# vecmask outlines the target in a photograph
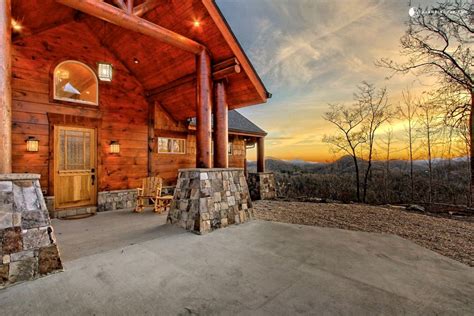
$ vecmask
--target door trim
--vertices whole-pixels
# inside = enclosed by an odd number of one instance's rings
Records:
[[[97,206],[98,194],[98,148],[98,141],[97,128],[92,127],[72,126],[59,124],[52,126],[52,160],[52,170],[53,178],[49,180],[53,183],[54,192],[55,200],[54,198],[55,209],[59,210],[63,209],[83,207]],[[78,131],[89,130],[93,132],[91,148],[93,155],[91,162],[93,162],[95,167],[95,184],[92,188],[91,203],[85,204],[80,204],[67,206],[63,207],[59,206],[58,192],[59,188],[58,184],[59,178],[57,175],[60,173],[68,173],[68,171],[59,171],[57,167],[58,160],[57,159],[56,153],[59,131],[63,129],[68,130],[80,130]],[[79,172],[82,170],[78,170],[75,172]]]
[[[48,141],[49,139],[48,166],[48,196],[54,196],[54,171],[55,167],[54,154],[54,126],[82,127],[96,129],[97,147],[96,152],[97,150],[96,165],[98,166],[98,170],[96,170],[98,189],[99,190],[102,160],[102,156],[100,151],[101,129],[100,127],[102,122],[102,114],[99,110],[100,104],[96,110],[85,111],[84,109],[76,108],[72,109],[64,108],[72,113],[66,114],[47,112],[47,114],[49,125],[49,134]]]

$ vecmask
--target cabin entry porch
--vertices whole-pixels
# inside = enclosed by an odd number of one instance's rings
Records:
[[[67,216],[83,212],[95,213],[98,208],[127,208],[135,203],[134,192],[144,177],[157,175],[170,178],[176,176],[178,168],[184,168],[178,178],[178,184],[191,184],[189,192],[202,205],[211,198],[217,198],[217,188],[221,196],[221,212],[192,208],[191,196],[175,194],[175,211],[187,213],[185,221],[206,221],[193,231],[203,232],[200,227],[218,228],[222,224],[221,217],[230,216],[247,219],[241,212],[250,212],[249,203],[235,203],[237,199],[244,202],[250,199],[242,169],[228,170],[228,110],[266,102],[270,96],[213,0],[158,1],[154,0],[99,1],[95,0],[7,0],[0,3],[0,175],[7,176],[13,173],[35,175],[35,193],[42,202],[41,208],[29,205],[49,220],[46,209],[59,211]],[[31,237],[25,236],[19,221],[10,220],[19,216],[8,200],[1,207],[0,237],[3,248],[10,243],[20,252],[22,242]],[[159,137],[194,139],[193,158],[171,155],[164,165],[158,163],[164,155],[157,150]],[[183,176],[190,173],[190,167],[202,170],[194,182]],[[196,130],[190,133],[186,122],[196,116]],[[0,271],[7,271],[10,265],[3,256]],[[211,191],[208,173],[217,174]],[[24,257],[21,264],[33,264],[36,259]],[[46,229],[51,238],[50,243],[55,243],[53,233]],[[24,191],[22,180],[18,180],[17,187]],[[15,186],[2,187],[10,192]],[[212,152],[212,140],[216,146]],[[175,219],[183,220],[178,214]]]

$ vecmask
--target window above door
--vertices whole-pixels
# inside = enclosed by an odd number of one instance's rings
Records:
[[[92,105],[98,105],[98,80],[94,71],[88,66],[78,61],[68,60],[57,65],[54,71],[53,91],[54,99],[57,100]]]

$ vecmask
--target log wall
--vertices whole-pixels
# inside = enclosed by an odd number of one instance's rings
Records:
[[[166,185],[172,185],[176,184],[178,173],[178,169],[187,168],[196,168],[196,139],[194,131],[188,129],[186,125],[175,121],[171,118],[160,108],[155,108],[155,137],[161,137],[182,138],[186,139],[186,154],[158,153],[156,145],[153,154],[152,173],[163,178]],[[229,167],[238,168],[244,168],[245,154],[245,144],[243,137],[235,135],[229,135],[229,142],[233,142],[233,153],[229,157]]]
[[[98,159],[97,164],[98,192],[136,188],[141,185],[141,179],[147,176],[148,152],[147,137],[148,104],[144,95],[143,87],[128,69],[110,52],[104,48],[85,23],[72,22],[38,34],[17,40],[13,46],[12,76],[13,102],[13,172],[41,173],[41,186],[48,191],[46,195],[54,195],[52,167],[53,167],[52,133],[51,124],[58,124],[62,119],[65,125],[71,126],[96,127],[98,138]],[[81,61],[95,69],[97,61],[104,61],[112,63],[114,67],[114,77],[112,83],[99,83],[99,106],[90,106],[57,101],[53,101],[51,92],[52,70],[60,62],[68,59]],[[185,154],[170,154],[158,153],[156,143],[152,150],[152,173],[164,178],[166,184],[176,184],[178,168],[194,168],[196,160],[196,140],[194,131],[189,131],[185,123],[175,121],[170,115],[158,106],[155,110],[155,137],[166,137],[183,138],[187,140]],[[229,156],[229,167],[244,168],[245,143],[242,137],[231,134],[229,142],[233,142],[233,154]],[[27,153],[25,141],[29,136],[35,136],[39,141],[39,152]],[[118,140],[120,144],[120,155],[109,154],[110,140]],[[129,55],[133,58],[132,50]]]
[[[13,45],[13,62],[12,66],[13,84],[13,172],[41,173],[41,188],[49,188],[47,194],[52,195],[52,180],[49,175],[53,153],[49,149],[51,138],[48,117],[48,113],[64,114],[71,116],[99,119],[98,142],[98,191],[133,188],[140,186],[140,179],[147,176],[147,115],[148,107],[141,85],[125,66],[102,46],[91,30],[83,23],[72,22],[17,41]],[[68,59],[80,60],[95,70],[97,61],[111,62],[114,67],[114,77],[112,83],[101,83],[99,87],[99,107],[53,101],[50,92],[51,72],[57,63]],[[25,139],[29,136],[36,136],[40,142],[39,152],[33,153],[26,152]],[[109,146],[111,139],[120,141],[121,151],[119,155],[109,155]],[[78,120],[76,124],[81,125],[82,120]]]

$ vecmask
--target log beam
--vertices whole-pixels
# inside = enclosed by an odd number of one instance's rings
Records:
[[[152,97],[161,94],[174,88],[183,85],[187,83],[191,83],[191,82],[195,83],[196,79],[196,74],[191,74],[182,77],[166,84],[160,86],[151,90],[147,90],[147,96]]]
[[[213,76],[213,80],[220,80],[228,77],[229,75],[236,74],[240,73],[241,71],[240,65],[235,65],[213,72],[212,78]]]
[[[114,3],[121,9],[126,11],[127,9],[127,7],[124,1],[125,0],[114,0]]]
[[[11,57],[12,53],[11,30],[11,0],[0,1],[0,39],[2,42],[0,46],[0,174],[11,173],[12,171],[12,94],[11,83],[12,79],[11,70]]]
[[[257,172],[265,172],[265,162],[264,143],[264,137],[260,137],[258,138],[257,139]]]
[[[214,88],[215,93],[214,116],[214,168],[228,168],[228,109],[226,91],[225,82],[222,80],[215,83]]]
[[[205,50],[196,56],[197,73],[196,106],[197,119],[196,144],[196,168],[211,168],[212,166],[211,151],[212,141],[212,128],[211,123],[212,113],[212,95],[211,62],[209,53]]]
[[[127,10],[128,14],[133,14],[134,2],[134,0],[128,0],[127,3]]]
[[[134,7],[133,12],[134,15],[138,17],[140,17],[144,15],[150,11],[154,9],[159,5],[162,0],[148,0]]]
[[[194,54],[198,54],[206,48],[197,42],[181,35],[143,19],[132,14],[128,14],[125,11],[104,2],[99,2],[95,0],[56,0],[57,2],[95,17],[107,21],[123,28],[131,30],[151,37]]]
[[[217,64],[212,67],[213,74],[212,75],[213,80],[220,80],[225,78],[233,74],[240,73],[240,66],[235,58],[232,58],[227,61]],[[189,74],[164,85],[158,87],[151,90],[147,91],[147,96],[155,96],[179,86],[188,83],[193,82],[197,79],[195,74]],[[233,63],[229,63],[230,60]]]
[[[217,64],[213,65],[212,70],[213,68],[213,72],[215,72],[219,70],[233,66],[240,65],[239,61],[234,57],[233,57]]]

